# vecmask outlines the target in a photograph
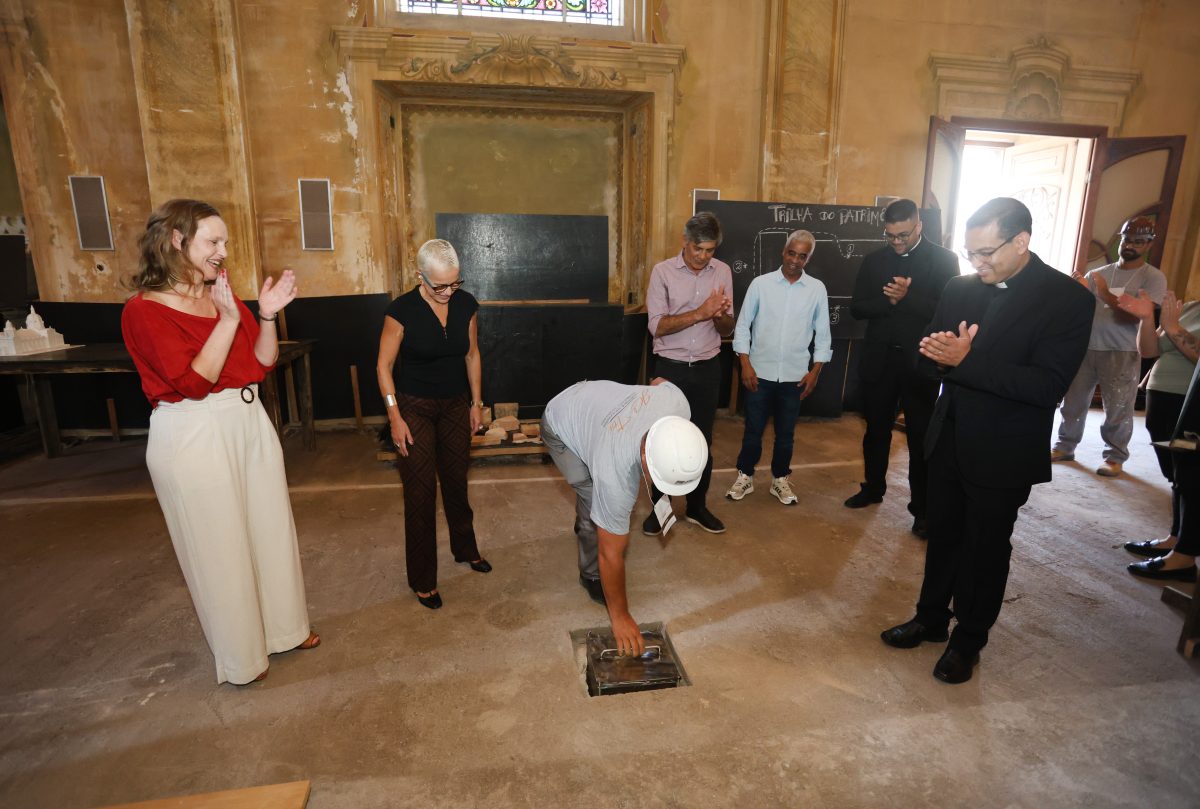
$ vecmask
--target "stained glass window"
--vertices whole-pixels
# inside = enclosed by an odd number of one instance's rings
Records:
[[[624,0],[397,0],[399,11],[422,13],[496,17],[618,26],[623,24],[622,15]]]

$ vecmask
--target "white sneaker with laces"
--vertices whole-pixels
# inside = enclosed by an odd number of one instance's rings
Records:
[[[737,478],[728,491],[726,495],[727,498],[735,501],[743,499],[747,495],[754,491],[753,481],[752,477],[743,473],[739,472]]]
[[[773,478],[770,494],[774,495],[783,505],[793,505],[797,503],[798,499],[794,493],[790,485],[790,481],[788,477]]]

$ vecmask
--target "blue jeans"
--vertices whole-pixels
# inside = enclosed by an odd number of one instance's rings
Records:
[[[776,478],[789,476],[794,442],[794,430],[801,404],[801,391],[796,382],[776,382],[759,379],[757,391],[747,391],[744,406],[745,429],[742,446],[736,465],[739,471],[748,475],[753,475],[754,469],[762,454],[762,438],[768,417],[773,417],[775,438],[771,466],[772,476]]]

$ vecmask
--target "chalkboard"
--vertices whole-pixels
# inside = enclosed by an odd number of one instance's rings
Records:
[[[721,222],[724,240],[716,252],[716,257],[729,264],[733,272],[735,308],[740,311],[741,303],[753,278],[779,269],[788,234],[799,229],[811,231],[816,239],[815,251],[805,271],[826,284],[829,300],[832,337],[844,339],[862,338],[866,325],[852,318],[849,309],[858,270],[865,255],[885,245],[883,234],[883,207],[707,200],[697,201],[697,210],[710,210]],[[940,243],[940,210],[930,209],[921,211],[924,237]]]
[[[457,251],[466,286],[479,301],[584,300],[593,303],[608,303],[609,253],[609,219],[604,216],[493,214],[437,213],[436,218],[437,236],[450,242]]]

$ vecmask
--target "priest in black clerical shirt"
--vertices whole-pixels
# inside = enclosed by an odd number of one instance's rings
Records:
[[[903,409],[909,454],[910,512],[914,517],[913,534],[926,537],[926,466],[922,449],[928,423],[938,391],[938,383],[916,374],[917,348],[948,281],[959,274],[959,263],[954,253],[924,238],[918,208],[912,200],[902,199],[892,203],[884,210],[884,235],[888,244],[866,256],[858,273],[851,308],[854,318],[868,322],[859,360],[863,410],[866,426],[863,444],[865,479],[859,491],[844,502],[848,508],[861,508],[882,501],[885,490],[892,429],[898,408]]]

